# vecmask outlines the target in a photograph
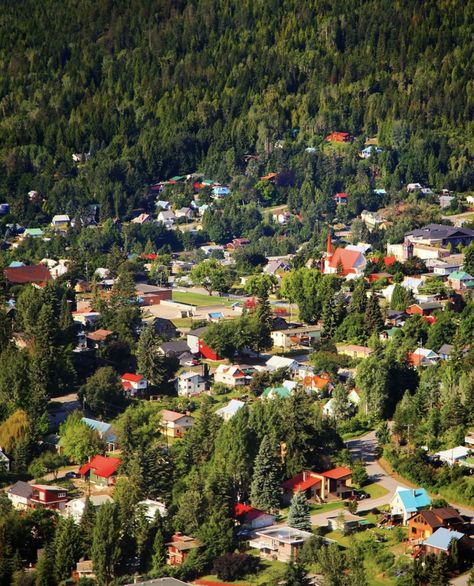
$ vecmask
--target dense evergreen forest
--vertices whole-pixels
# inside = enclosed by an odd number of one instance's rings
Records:
[[[306,0],[165,0],[43,1],[2,2],[0,21],[0,199],[9,201],[20,218],[28,210],[27,192],[37,189],[45,198],[43,213],[68,212],[88,202],[100,202],[103,217],[122,214],[142,204],[147,184],[174,174],[199,170],[221,181],[246,172],[244,153],[260,153],[260,171],[288,168],[297,154],[309,146],[319,147],[328,131],[347,131],[360,138],[377,135],[385,151],[379,156],[380,176],[393,189],[410,180],[426,182],[435,187],[468,190],[474,182],[473,160],[474,92],[474,2],[462,0],[417,1],[413,0]],[[297,175],[300,186],[305,179],[323,190],[320,172],[338,162],[318,152],[314,164]],[[89,163],[77,166],[70,157],[73,152],[91,152]],[[284,140],[283,150],[274,146]],[[29,216],[38,220],[37,210]]]

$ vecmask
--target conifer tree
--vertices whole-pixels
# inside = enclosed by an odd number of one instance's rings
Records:
[[[156,531],[153,543],[151,563],[151,572],[157,574],[166,564],[166,551],[165,544],[166,542],[161,525],[160,523]]]
[[[333,337],[335,330],[337,326],[336,319],[337,319],[336,312],[336,304],[334,298],[330,298],[326,303],[323,309],[322,315],[323,327],[323,336],[329,339]]]
[[[81,553],[86,560],[90,558],[93,539],[93,533],[96,517],[96,510],[91,500],[87,495],[84,509],[79,526],[80,531]]]
[[[137,347],[137,356],[138,372],[151,382],[151,384],[157,386],[166,382],[167,374],[167,370],[166,365],[162,356],[158,354],[158,349],[161,341],[159,337],[156,333],[152,324],[150,322],[141,333],[139,339]]]
[[[309,586],[312,584],[311,580],[307,577],[307,572],[303,565],[296,560],[291,560],[287,565],[281,584],[284,586]]]
[[[262,440],[260,446],[259,451],[255,460],[253,477],[251,487],[251,500],[252,506],[265,511],[271,511],[279,508],[280,502],[281,486],[279,464],[275,447],[266,434]]]
[[[304,492],[298,490],[294,495],[291,501],[288,517],[288,526],[307,531],[311,530],[310,510]]]
[[[56,578],[58,583],[70,577],[71,572],[80,556],[80,532],[79,528],[74,521],[72,517],[68,517],[60,521],[56,529],[55,542],[55,561],[54,565]]]
[[[365,287],[365,280],[361,278],[356,281],[349,307],[350,312],[360,313],[364,313],[367,305],[367,297]]]
[[[39,558],[36,568],[35,581],[35,586],[56,586],[57,582],[55,576],[54,568],[55,564],[54,555],[54,547],[52,543],[48,543]]]
[[[120,557],[119,541],[117,537],[120,531],[120,527],[116,505],[109,503],[105,503],[98,511],[93,533],[92,558],[95,572],[99,586],[107,586],[112,583]]]
[[[365,315],[364,319],[364,323],[366,332],[369,336],[374,333],[380,333],[384,326],[384,321],[380,307],[378,299],[373,292],[368,301]]]

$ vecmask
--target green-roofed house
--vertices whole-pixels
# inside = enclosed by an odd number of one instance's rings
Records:
[[[41,238],[45,235],[44,234],[43,230],[39,228],[26,228],[23,235],[26,239],[26,237],[33,238]]]
[[[262,399],[276,399],[274,398],[285,399],[291,397],[291,390],[283,386],[278,387],[267,387],[264,391],[262,395]]]
[[[216,182],[214,180],[208,179],[204,179],[202,182],[202,184],[208,185],[212,185]]]
[[[474,286],[474,277],[464,271],[455,271],[448,275],[448,281],[450,286],[456,291],[460,291],[473,288]]]
[[[176,182],[181,181],[186,178],[184,177],[186,176],[175,176],[171,178],[170,177],[169,181],[174,181]]]
[[[379,336],[381,340],[385,340],[389,341],[392,340],[397,332],[401,329],[395,326],[387,330],[382,331]]]

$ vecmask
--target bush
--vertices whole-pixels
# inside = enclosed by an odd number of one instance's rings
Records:
[[[260,561],[257,557],[248,554],[240,553],[227,553],[215,560],[214,563],[213,569],[219,579],[225,581],[233,581],[248,574],[254,574],[258,569]]]

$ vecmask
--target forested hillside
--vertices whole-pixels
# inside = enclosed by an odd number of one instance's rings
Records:
[[[41,3],[26,0],[1,3],[0,29],[0,198],[15,204],[15,212],[25,211],[28,190],[35,189],[47,195],[44,212],[53,212],[94,200],[101,203],[104,216],[126,211],[139,204],[145,185],[155,180],[198,169],[222,181],[245,171],[242,155],[257,152],[268,169],[275,164],[287,167],[288,153],[319,145],[327,132],[345,130],[358,137],[377,135],[384,151],[379,160],[383,175],[393,189],[408,180],[426,181],[435,186],[466,190],[474,181],[473,163],[474,91],[474,2],[462,0],[415,1],[369,0],[308,1],[290,0],[103,0],[45,0]],[[77,169],[70,154],[90,151],[93,157],[83,169]],[[284,150],[274,150],[275,141],[286,140]],[[317,168],[312,179],[318,185]]]

